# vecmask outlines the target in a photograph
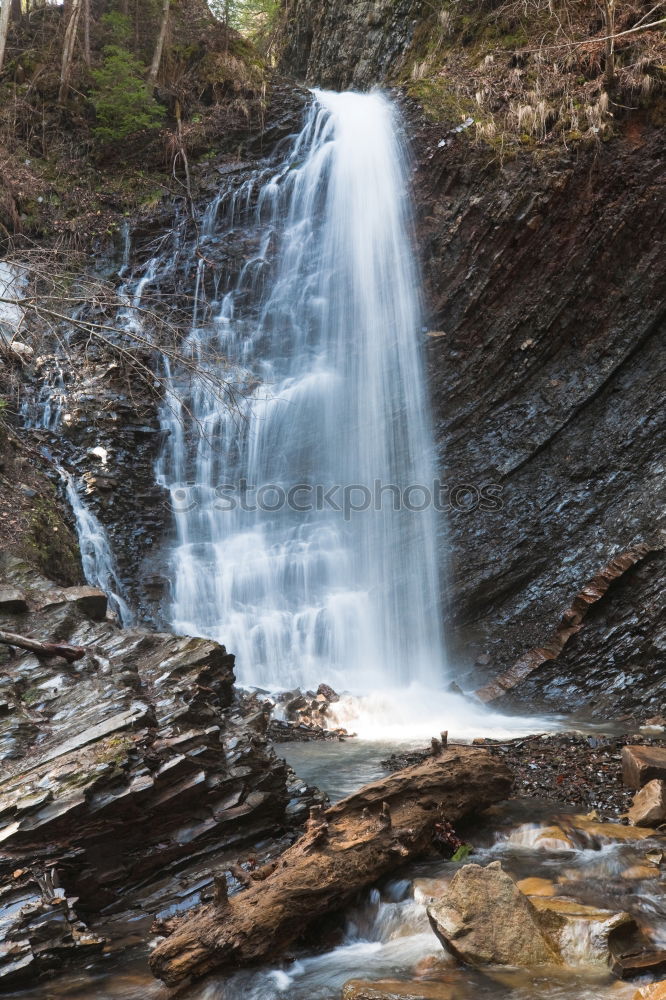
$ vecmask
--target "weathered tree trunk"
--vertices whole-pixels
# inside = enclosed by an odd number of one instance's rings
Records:
[[[83,38],[83,52],[86,65],[90,66],[92,61],[91,54],[90,28],[91,18],[91,0],[83,0],[83,15],[84,19]]]
[[[344,906],[360,890],[413,857],[432,849],[436,822],[454,822],[507,796],[513,780],[505,764],[482,749],[470,747],[449,747],[438,755],[379,780],[310,819],[305,835],[281,856],[273,873],[228,900],[219,892],[217,902],[180,921],[171,935],[153,951],[150,962],[153,973],[171,987],[190,977],[199,977],[216,968],[242,965],[275,956],[296,941],[311,922]]]
[[[85,654],[85,649],[81,647],[55,643],[45,643],[5,631],[0,631],[0,643],[27,650],[33,652],[39,656],[49,658],[58,656],[63,658],[69,662],[73,662],[82,658]]]
[[[6,45],[7,36],[9,27],[11,6],[10,0],[1,0],[2,4],[0,8],[0,71],[2,70]]]
[[[79,21],[82,8],[82,0],[71,0],[69,14],[66,25],[62,56],[60,80],[60,87],[58,99],[61,104],[65,102],[68,92]]]
[[[170,0],[163,0],[162,16],[159,34],[157,40],[149,75],[149,82],[151,86],[155,85],[162,57],[168,24],[170,4]]]

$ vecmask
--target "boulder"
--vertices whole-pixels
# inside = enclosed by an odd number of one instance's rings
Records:
[[[542,965],[593,966],[608,970],[617,960],[629,937],[637,932],[636,922],[628,913],[611,911],[581,904],[573,900],[546,894],[552,891],[552,884],[544,879],[528,879],[516,884],[502,868],[499,861],[484,867],[468,865],[459,870],[445,895],[427,909],[432,926],[441,941],[459,960],[474,966],[510,966],[529,967]],[[528,899],[527,890],[534,892]]]
[[[433,929],[440,940],[459,960],[474,966],[502,965],[527,966],[557,965],[562,963],[559,953],[541,928],[538,911],[497,861],[485,867],[474,864],[466,865],[457,872],[447,892],[441,900],[429,907],[427,911]]]
[[[428,981],[413,981],[383,980],[372,982],[364,980],[351,980],[343,986],[342,1000],[455,1000],[456,994],[454,987],[447,983]]]
[[[632,825],[642,827],[652,827],[658,825],[666,820],[666,782],[656,778],[647,782],[637,793],[628,812],[629,821]]]
[[[666,747],[658,746],[625,746],[622,751],[622,767],[624,783],[630,788],[639,789],[653,779],[666,780]]]

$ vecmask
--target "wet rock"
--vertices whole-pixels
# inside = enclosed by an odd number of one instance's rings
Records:
[[[94,621],[103,621],[106,615],[108,601],[105,593],[97,588],[89,586],[82,586],[64,589],[63,594],[65,600],[77,606],[81,614]]]
[[[314,6],[307,0],[298,0],[289,10],[282,55],[282,68],[292,76],[339,90],[354,88],[364,90],[386,78],[399,67],[418,23],[417,16],[423,10],[419,0],[342,0],[338,3],[324,3]]]
[[[652,779],[640,789],[634,797],[628,816],[629,822],[635,826],[655,827],[666,820],[666,782],[658,779]]]
[[[497,861],[484,868],[472,864],[461,868],[442,897],[427,909],[431,924],[443,943],[462,961],[477,966],[503,965],[529,967],[535,965],[564,964],[570,967],[597,966],[602,970],[628,961],[626,953],[636,954],[638,949],[645,953],[645,941],[640,937],[634,918],[624,911],[612,911],[554,895],[554,886],[545,879],[528,879],[516,884]]]
[[[573,900],[555,897],[534,897],[533,902],[539,914],[539,923],[552,941],[565,964],[572,967],[584,965],[607,969],[614,958],[613,940],[637,928],[634,919],[626,912],[615,912],[581,904]]]
[[[517,882],[517,886],[525,895],[529,896],[550,897],[555,895],[556,891],[554,883],[548,879],[536,877],[528,877]]]
[[[666,780],[666,747],[660,746],[625,746],[622,751],[622,770],[624,783],[630,788],[639,789],[653,779]]]
[[[622,872],[622,878],[628,880],[645,880],[659,877],[660,873],[659,869],[656,865],[638,864],[629,867]]]
[[[605,844],[616,842],[629,842],[645,840],[657,836],[656,831],[651,829],[628,826],[618,823],[602,822],[582,816],[571,816],[561,819],[568,834],[577,847],[589,848],[590,847],[597,848]]]
[[[459,960],[474,966],[503,965],[536,966],[561,964],[561,959],[555,947],[541,928],[537,910],[502,868],[500,862],[494,862],[485,867],[473,864],[464,866],[456,873],[448,890],[441,900],[430,906],[427,911],[433,929],[442,942]]]
[[[372,982],[365,980],[351,980],[343,986],[342,1000],[455,1000],[456,994],[455,986],[445,983],[422,981],[381,980]]]
[[[653,975],[663,973],[666,969],[666,950],[657,951],[651,950],[649,942],[645,942],[645,949],[626,955],[622,955],[611,961],[611,969],[613,974],[623,979],[636,979],[648,974]]]
[[[4,943],[0,948],[0,988],[4,990],[18,987],[33,980],[43,972],[60,968],[73,958],[85,960],[102,951],[105,939],[88,930],[76,910],[76,900],[66,898],[60,889],[54,888],[51,873],[42,869],[41,876],[26,870],[14,872],[0,890],[0,929]]]
[[[316,693],[311,691],[303,692],[299,690],[285,692],[278,696],[278,704],[282,704],[285,718],[271,720],[269,730],[271,738],[276,742],[320,740],[318,739],[341,739],[349,735],[344,728],[329,728],[327,716],[331,704],[340,700],[340,696],[328,685],[320,684]]]
[[[9,613],[22,613],[28,611],[28,606],[25,593],[18,588],[14,587],[0,586],[0,614]]]
[[[120,628],[101,614],[105,603],[94,588],[59,589],[24,563],[0,556],[0,577],[4,587],[20,587],[30,594],[31,611],[27,613],[0,608],[0,627],[15,631],[18,620],[37,641],[55,636],[86,648],[86,656],[72,664],[40,659],[21,650],[0,649],[0,665],[12,679],[15,695],[0,718],[0,882],[12,885],[14,871],[34,871],[46,855],[63,898],[78,900],[70,915],[33,900],[36,915],[28,930],[17,929],[17,946],[0,955],[0,975],[35,978],[51,960],[32,960],[40,936],[40,956],[55,952],[48,941],[61,940],[58,962],[84,954],[100,941],[85,928],[105,908],[157,914],[175,904],[180,911],[196,905],[213,880],[219,855],[233,856],[243,846],[276,837],[298,824],[317,795],[274,755],[257,723],[257,704],[234,703],[233,657],[214,641]],[[0,921],[5,911],[0,889]]]

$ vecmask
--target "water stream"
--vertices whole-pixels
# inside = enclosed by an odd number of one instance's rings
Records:
[[[588,961],[593,942],[587,938],[584,925],[576,936],[579,954],[571,968],[527,969],[491,968],[481,971],[459,966],[443,949],[429,925],[425,907],[445,890],[460,864],[434,859],[410,864],[361,896],[336,924],[332,923],[317,950],[302,950],[282,961],[224,976],[215,974],[179,994],[183,1000],[340,1000],[343,985],[352,978],[372,979],[393,978],[437,984],[443,1000],[631,1000],[640,982],[622,983]],[[494,810],[493,815],[466,833],[475,849],[470,861],[483,865],[499,860],[514,879],[538,878],[555,896],[632,913],[660,948],[666,909],[666,882],[658,867],[648,881],[636,877],[637,866],[644,866],[651,852],[664,852],[664,838],[605,840],[598,827],[581,818],[577,832],[560,833],[555,826],[567,810],[533,800],[516,800]],[[29,1000],[166,1000],[169,993],[149,976],[144,950],[131,956],[113,951],[104,959],[42,986],[39,992],[27,991],[17,995]],[[360,781],[371,780],[383,771],[378,757],[391,748],[360,742],[353,745],[302,746],[286,748],[290,761],[300,767],[308,756],[308,777],[337,796],[350,792]],[[353,768],[344,758],[351,749]]]

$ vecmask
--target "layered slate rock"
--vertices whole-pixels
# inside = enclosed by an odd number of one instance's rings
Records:
[[[21,650],[0,647],[0,700],[5,705],[0,721],[0,925],[9,944],[0,954],[0,981],[17,982],[102,946],[101,935],[90,930],[101,912],[154,915],[195,904],[212,886],[213,872],[241,848],[280,831],[307,809],[307,786],[297,782],[267,746],[264,736],[266,713],[242,711],[233,701],[233,657],[211,640],[123,629],[103,616],[104,595],[91,588],[57,588],[24,563],[5,556],[0,577],[21,589],[29,611],[0,608],[0,628],[44,641],[56,640],[84,647],[87,655],[73,664],[57,657],[44,659]]]

